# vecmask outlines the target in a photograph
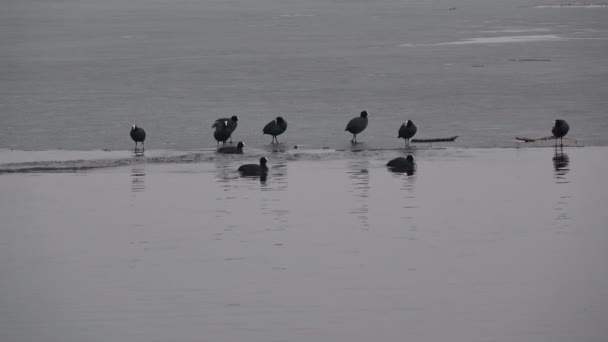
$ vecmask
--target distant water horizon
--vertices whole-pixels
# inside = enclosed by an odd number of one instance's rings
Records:
[[[418,126],[417,138],[460,137],[449,147],[517,147],[514,136],[548,137],[554,119],[561,118],[571,123],[570,135],[581,146],[608,146],[608,62],[608,8],[600,3],[564,7],[560,2],[498,1],[465,0],[461,2],[373,1],[311,1],[245,0],[192,2],[188,1],[41,1],[26,0],[3,4],[0,61],[0,148],[23,150],[126,150],[133,146],[128,133],[133,122],[147,130],[146,148],[177,150],[215,147],[211,126],[215,118],[237,115],[240,121],[233,138],[258,149],[270,143],[270,137],[261,135],[265,124],[280,114],[290,125],[280,141],[290,146],[345,148],[351,136],[343,130],[349,120],[367,109],[371,123],[357,139],[371,148],[396,148],[404,144],[397,137],[398,126],[410,119]]]

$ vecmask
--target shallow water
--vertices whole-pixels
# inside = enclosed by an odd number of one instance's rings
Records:
[[[0,341],[357,341],[382,340],[441,341],[606,341],[608,294],[605,170],[607,163],[606,111],[608,107],[608,7],[600,2],[563,6],[558,2],[478,0],[451,1],[265,0],[194,1],[130,0],[20,1],[3,2],[0,24]],[[241,118],[233,139],[246,141],[245,155],[216,155],[211,126],[214,119],[235,114]],[[565,153],[554,153],[551,140],[527,145],[514,142],[514,136],[546,137],[555,118],[567,119],[571,128]],[[418,126],[417,138],[459,137],[455,143],[416,144],[405,151],[396,131],[409,118]],[[357,138],[362,144],[350,145],[345,123],[364,109],[370,113],[370,126]],[[262,156],[270,157],[268,178],[241,178],[235,171],[240,164],[255,162]],[[261,135],[262,126],[280,114],[290,125],[277,146],[269,145],[270,137]],[[410,153],[418,161],[414,174],[392,173],[384,165],[389,159]],[[146,152],[134,155],[128,130],[134,122],[147,130]]]
[[[391,158],[404,155],[405,151],[302,151],[300,158],[287,153],[270,154],[268,179],[242,178],[235,172],[239,164],[256,161],[257,156],[206,156],[197,161],[172,159],[160,153],[144,157],[115,156],[109,160],[133,160],[130,164],[68,172],[19,172],[0,174],[0,304],[0,340],[7,341],[342,341],[396,340],[431,341],[604,341],[607,334],[605,319],[608,315],[608,274],[605,269],[608,214],[604,208],[608,197],[604,180],[608,149],[601,147],[568,148],[562,155],[549,148],[517,149],[413,149],[418,166],[412,176],[388,171],[384,165]],[[12,152],[14,162],[31,163],[30,152]],[[64,161],[83,159],[79,152],[59,151]]]
[[[262,0],[200,1],[179,0],[45,1],[24,0],[6,2],[0,12],[0,43],[0,147],[24,150],[74,149],[87,150],[122,150],[132,147],[128,132],[133,122],[148,130],[147,147],[155,149],[181,150],[215,146],[211,126],[215,118],[236,114],[241,118],[234,138],[259,148],[271,140],[261,134],[262,127],[280,113],[290,125],[280,140],[291,146],[344,148],[351,137],[344,131],[347,121],[364,109],[370,113],[370,125],[358,139],[380,149],[402,146],[396,135],[400,124],[411,118],[419,127],[417,138],[461,136],[453,146],[480,147],[514,147],[514,136],[543,137],[549,135],[554,118],[564,118],[571,124],[570,136],[579,140],[581,145],[608,145],[606,111],[608,107],[608,23],[606,6],[557,6],[559,2],[502,1],[494,0],[434,1]]]

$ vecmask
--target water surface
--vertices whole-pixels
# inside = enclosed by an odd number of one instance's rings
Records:
[[[258,156],[226,156],[187,152],[180,156],[119,157],[115,160],[132,160],[128,165],[47,172],[29,170],[0,174],[0,259],[0,341],[301,341],[320,340],[343,341],[395,340],[434,341],[604,341],[607,331],[604,322],[608,314],[608,274],[605,270],[608,213],[603,206],[608,199],[604,179],[608,151],[600,146],[555,151],[551,148],[517,149],[410,149],[418,162],[414,175],[390,172],[384,165],[389,158],[405,155],[405,151],[301,151],[299,157],[286,153],[270,154],[268,179],[241,178],[235,170],[242,162],[254,162]]]

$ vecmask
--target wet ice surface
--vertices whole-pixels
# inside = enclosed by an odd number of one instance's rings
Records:
[[[352,138],[343,131],[348,121],[364,109],[370,113],[369,127],[358,138],[385,149],[396,145],[399,126],[410,119],[418,126],[417,138],[460,137],[453,146],[466,147],[514,147],[514,136],[541,137],[549,135],[554,119],[561,118],[571,123],[569,136],[583,141],[583,145],[608,145],[606,112],[608,81],[608,23],[605,2],[578,2],[513,0],[411,1],[311,0],[307,1],[259,0],[203,1],[92,0],[54,1],[24,0],[5,2],[0,18],[6,29],[0,31],[0,147],[19,149],[119,150],[133,146],[128,133],[133,122],[147,130],[146,146],[156,149],[192,149],[215,144],[211,127],[216,118],[237,115],[240,123],[233,136],[250,146],[262,146],[271,140],[261,132],[264,125],[280,114],[290,125],[279,140],[290,145],[335,146]]]
[[[417,168],[413,175],[389,172],[384,165],[389,159],[406,154],[402,151],[320,152],[303,151],[300,157],[268,152],[270,171],[267,180],[240,177],[235,171],[239,164],[257,161],[257,153],[240,156],[207,156],[182,162],[143,162],[72,172],[0,174],[0,341],[394,341],[604,341],[607,335],[608,299],[606,204],[608,197],[604,180],[608,148],[565,148],[565,154],[555,154],[552,148],[514,149],[415,149]],[[150,150],[145,157],[159,157]]]

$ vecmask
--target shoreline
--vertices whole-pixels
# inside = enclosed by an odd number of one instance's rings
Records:
[[[35,151],[0,149],[0,175],[5,174],[25,172],[41,172],[84,171],[140,164],[186,163],[209,162],[224,158],[246,160],[263,156],[271,156],[280,160],[310,159],[314,160],[330,158],[347,159],[361,154],[384,155],[396,152],[404,152],[401,154],[410,154],[425,153],[429,151],[469,151],[547,149],[566,152],[570,149],[602,149],[608,146],[566,146],[562,147],[529,145],[518,147],[500,147],[472,148],[445,146],[433,146],[429,143],[405,148],[362,148],[353,147],[349,149],[335,149],[331,148],[311,149],[282,146],[267,146],[267,149],[245,147],[245,153],[232,155],[219,154],[215,148],[211,148],[187,150],[147,150],[142,154],[134,154],[132,150],[94,150],[90,151],[78,150],[57,150]]]

